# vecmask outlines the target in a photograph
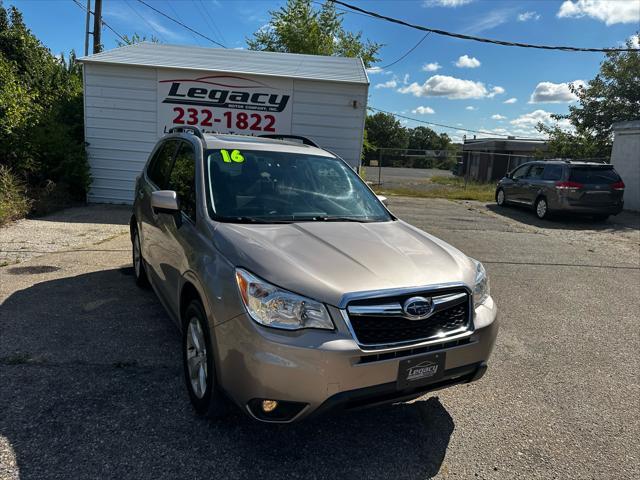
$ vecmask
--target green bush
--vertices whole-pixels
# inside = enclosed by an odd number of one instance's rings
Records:
[[[28,194],[32,196],[37,194],[39,199],[46,198],[46,192],[57,191],[59,198],[68,198],[72,200],[83,200],[91,181],[84,143],[82,84],[81,70],[72,53],[68,61],[61,57],[57,57],[38,40],[24,24],[20,12],[13,6],[7,11],[0,0],[0,164],[10,169],[13,175],[26,184]]]
[[[30,211],[31,203],[26,194],[26,188],[10,170],[5,166],[0,165],[0,225],[23,217]]]

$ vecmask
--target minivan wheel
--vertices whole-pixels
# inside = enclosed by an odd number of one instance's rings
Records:
[[[501,188],[497,190],[496,197],[496,202],[498,206],[505,206],[505,194],[503,189]]]
[[[139,235],[137,229],[136,229],[133,236],[132,243],[132,261],[133,265],[136,284],[140,287],[146,288],[149,284],[143,257],[142,257],[140,241]]]
[[[543,197],[539,197],[535,204],[535,210],[536,214],[539,219],[543,219],[548,218],[549,214],[548,205],[546,199]]]
[[[220,418],[228,412],[228,402],[218,385],[216,378],[214,356],[208,323],[201,303],[197,300],[193,300],[186,308],[184,316],[182,345],[184,374],[187,388],[192,405],[198,414],[211,418]]]

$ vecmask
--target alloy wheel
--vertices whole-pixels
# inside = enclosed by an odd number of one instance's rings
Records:
[[[140,277],[142,269],[141,260],[142,258],[140,250],[140,243],[138,235],[136,231],[134,238],[133,247],[133,264],[135,272],[136,278]]]
[[[505,195],[503,190],[502,189],[498,191],[496,200],[498,205],[500,206],[504,204],[505,199]]]
[[[207,359],[207,350],[204,335],[199,321],[197,317],[192,317],[189,322],[187,327],[186,344],[186,352],[188,372],[192,390],[198,399],[204,397],[207,387],[207,378],[208,374]]]
[[[540,199],[537,204],[536,206],[536,210],[537,216],[541,219],[545,217],[547,213],[547,205],[546,200],[542,199]]]

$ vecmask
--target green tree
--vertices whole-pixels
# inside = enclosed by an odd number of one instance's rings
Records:
[[[117,43],[119,47],[125,46],[127,45],[131,45],[143,42],[160,43],[160,40],[156,36],[152,35],[149,39],[144,35],[140,35],[134,32],[130,37],[124,33],[123,37],[123,41],[117,39]]]
[[[408,131],[393,115],[381,112],[378,112],[373,115],[367,115],[365,125],[367,134],[368,142],[378,148],[386,148],[403,149],[407,148],[408,142]]]
[[[81,70],[72,51],[68,61],[62,55],[56,56],[39,41],[25,25],[21,14],[14,5],[7,11],[0,0],[0,163],[26,183],[32,194],[46,185],[49,192],[56,187],[63,188],[66,194],[79,199],[83,198],[90,181],[89,170],[84,149],[82,82]]]
[[[248,47],[253,50],[333,56],[354,57],[361,57],[366,67],[378,61],[377,55],[382,45],[371,41],[362,39],[362,32],[347,32],[342,25],[342,14],[337,12],[333,3],[325,2],[317,11],[311,6],[311,0],[288,0],[286,5],[275,11],[270,11],[270,20],[267,26],[262,28],[254,33],[252,38],[247,40]]]
[[[430,128],[423,126],[419,126],[409,130],[408,136],[408,148],[420,150],[446,150],[451,142],[451,141],[448,135],[443,133],[439,134]]]
[[[547,154],[569,158],[610,156],[612,141],[612,124],[620,121],[633,120],[640,118],[640,50],[626,52],[608,52],[596,77],[583,86],[570,85],[571,90],[578,96],[578,104],[569,108],[569,113],[565,115],[554,115],[555,120],[568,119],[576,131],[572,132],[564,130],[557,126],[548,127],[539,123],[538,130],[549,135],[549,149]],[[626,47],[633,48],[629,39]]]

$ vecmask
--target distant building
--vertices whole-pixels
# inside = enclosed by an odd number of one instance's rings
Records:
[[[523,163],[534,159],[536,152],[545,152],[547,148],[546,140],[527,140],[510,137],[508,138],[491,138],[471,139],[465,138],[462,148],[462,169],[460,173],[467,175],[469,179],[481,182],[489,182],[503,177],[506,172],[511,170]]]
[[[640,119],[638,120],[620,122],[613,124],[614,138],[611,159],[612,164],[625,183],[625,187],[624,200],[626,209],[635,210],[640,210]]]

